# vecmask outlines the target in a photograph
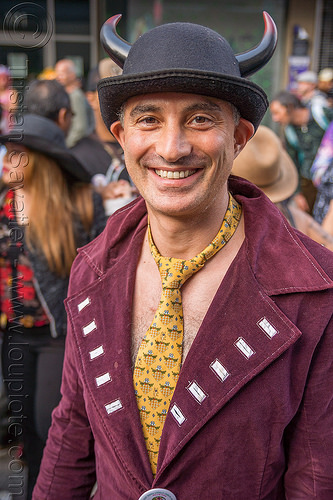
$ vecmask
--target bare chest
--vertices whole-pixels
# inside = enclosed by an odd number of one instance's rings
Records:
[[[225,274],[226,269],[221,268],[219,271],[211,265],[211,268],[202,270],[191,278],[182,288],[182,300],[184,321],[183,328],[184,333],[183,338],[183,363],[188,353],[211,304]],[[155,272],[148,284],[146,279],[142,281],[138,278],[135,289],[134,298],[132,320],[132,364],[134,365],[138,350],[143,338],[151,324],[159,304],[161,293],[161,287],[159,275],[155,276]]]
[[[200,271],[191,276],[181,288],[184,323],[183,324],[183,362],[184,362],[203,321],[220,286],[223,286],[223,280],[238,252],[244,239],[243,220],[234,236],[228,245],[211,258]],[[136,272],[132,312],[132,341],[131,346],[132,366],[134,366],[138,351],[143,338],[152,322],[159,305],[162,291],[161,280],[158,269],[150,253],[148,246],[144,244],[142,254],[140,258]]]
[[[184,329],[183,344],[183,361],[184,361],[194,340],[211,302],[211,298],[207,295],[203,298],[191,297],[183,298]],[[143,300],[143,297],[138,298],[132,319],[132,362],[134,367],[135,361],[139,347],[146,332],[151,324],[158,307],[159,297],[151,297],[147,300]]]

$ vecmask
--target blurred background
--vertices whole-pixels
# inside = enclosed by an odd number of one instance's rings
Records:
[[[333,0],[150,0],[40,0],[33,2],[17,2],[10,0],[2,0],[0,7],[0,22],[4,29],[0,32],[0,63],[11,68],[13,83],[20,89],[29,79],[37,77],[41,72],[53,67],[58,59],[69,58],[74,61],[84,86],[89,70],[95,66],[101,58],[105,56],[99,42],[100,27],[107,18],[118,13],[124,15],[118,26],[119,34],[131,43],[142,33],[159,24],[176,21],[187,21],[206,25],[222,34],[230,43],[236,53],[244,51],[256,45],[261,38],[264,28],[262,17],[262,10],[269,12],[277,24],[279,35],[277,51],[269,64],[252,79],[263,87],[270,99],[280,88],[293,88],[298,73],[308,69],[318,72],[323,68],[333,66]],[[270,117],[268,113],[263,123],[269,124]]]

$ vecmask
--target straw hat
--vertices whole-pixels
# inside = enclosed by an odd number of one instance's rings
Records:
[[[332,80],[333,80],[333,68],[323,68],[319,73],[318,77],[319,81],[324,82],[328,82]]]
[[[246,179],[255,184],[270,198],[273,203],[277,203],[291,197],[295,192],[298,185],[298,173],[295,165],[285,150],[279,138],[272,130],[265,126],[260,125],[256,133],[236,159],[233,166],[232,173]]]

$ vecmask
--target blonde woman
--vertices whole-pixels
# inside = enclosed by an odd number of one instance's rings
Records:
[[[28,463],[28,500],[31,496],[51,420],[51,412],[60,399],[60,385],[66,328],[66,316],[63,302],[67,293],[69,272],[78,247],[87,243],[103,230],[106,221],[102,202],[98,194],[94,192],[90,183],[90,176],[66,148],[63,134],[59,127],[50,120],[36,115],[24,115],[22,119],[22,126],[16,128],[8,135],[0,136],[0,142],[7,146],[3,162],[0,213],[0,270],[1,328],[3,333],[2,360],[3,375],[7,385],[8,397],[13,419],[22,414],[21,420],[16,420],[16,426],[8,425],[9,439],[22,441],[24,456]]]

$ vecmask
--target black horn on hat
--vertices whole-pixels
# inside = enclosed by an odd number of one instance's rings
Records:
[[[277,41],[277,29],[273,20],[269,14],[264,11],[263,14],[265,26],[265,29],[263,37],[260,43],[255,47],[243,53],[237,54],[236,58],[239,64],[240,72],[243,77],[249,76],[257,71],[267,63],[272,56],[276,47]]]
[[[116,30],[116,26],[120,20],[122,16],[121,14],[117,14],[108,19],[103,25],[100,32],[100,38],[102,45],[104,49],[112,60],[122,68],[129,52],[131,45],[119,36]]]
[[[265,29],[263,37],[260,43],[255,47],[245,52],[238,54],[235,56],[239,64],[240,73],[243,78],[256,72],[267,63],[274,53],[277,41],[277,31],[275,23],[269,14],[264,11],[263,16],[265,25]],[[132,45],[119,36],[115,28],[123,15],[117,14],[108,19],[103,25],[101,29],[100,36],[101,42],[104,49],[108,54],[112,60],[122,68],[125,62]]]

